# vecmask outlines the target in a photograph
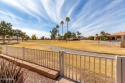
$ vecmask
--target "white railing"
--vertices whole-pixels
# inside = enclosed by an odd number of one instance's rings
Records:
[[[61,76],[63,76],[73,80],[77,82],[84,83],[125,83],[125,82],[121,80],[123,80],[124,74],[122,74],[123,70],[125,67],[122,59],[124,59],[124,63],[125,61],[124,57],[116,56],[112,57],[106,56],[96,56],[88,55],[74,54],[62,51],[56,52],[52,51],[40,50],[36,49],[32,49],[21,47],[6,46],[8,45],[4,46],[3,45],[3,50],[2,52],[7,55],[17,58],[22,59],[26,61],[40,65],[55,70],[59,71]]]
[[[106,57],[96,56],[86,55],[74,54],[68,53],[64,53],[64,76],[74,80],[78,82],[85,83],[115,83],[115,78],[116,80],[115,75],[116,77],[115,72],[116,74],[115,68],[116,70],[115,64],[116,60],[115,57]]]
[[[3,46],[3,53],[10,56],[20,59],[33,63],[43,66],[49,68],[56,70],[59,70],[59,52],[47,51],[45,50],[31,49],[23,47],[19,47],[7,46]]]
[[[100,41],[98,42],[104,44],[105,44],[113,46],[117,46],[120,47],[120,41]],[[97,42],[99,41],[96,41],[93,42]]]

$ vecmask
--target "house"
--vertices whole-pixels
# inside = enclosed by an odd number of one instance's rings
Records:
[[[86,40],[87,38],[88,37],[80,36],[79,35],[81,41],[82,40]]]
[[[125,32],[118,32],[114,34],[112,34],[108,36],[110,40],[123,41],[125,41]]]

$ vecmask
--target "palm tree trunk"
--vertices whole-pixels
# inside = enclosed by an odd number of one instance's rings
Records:
[[[58,39],[56,40],[59,40],[59,30],[57,31]]]
[[[62,41],[63,39],[63,24],[62,26]]]
[[[68,21],[67,23],[67,34],[68,32]]]
[[[67,30],[66,41],[67,43],[68,35],[68,21],[67,23]]]

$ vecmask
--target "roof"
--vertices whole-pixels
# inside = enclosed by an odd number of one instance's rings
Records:
[[[118,32],[116,33],[109,36],[120,36],[125,35],[125,32]]]

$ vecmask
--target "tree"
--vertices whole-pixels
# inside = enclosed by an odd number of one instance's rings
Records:
[[[99,37],[97,33],[96,36],[96,41],[97,39],[99,44]]]
[[[13,37],[14,40],[16,36],[17,38],[17,34],[15,29],[13,29],[12,28],[11,33]]]
[[[9,27],[7,29],[7,36],[6,36],[8,39],[8,44],[10,40],[11,39],[9,38],[13,36],[12,32],[12,28],[10,27]]]
[[[76,32],[77,34],[79,40],[80,38],[81,33],[79,31]]]
[[[57,30],[58,34],[57,32],[58,38],[59,40],[59,32],[58,28],[59,30],[59,25],[56,25]]]
[[[100,32],[101,35],[100,40],[104,41],[108,40],[108,36],[111,34],[107,33],[106,33],[103,31]]]
[[[78,31],[76,32],[78,37],[79,36],[82,34]]]
[[[94,40],[94,36],[89,36],[88,39],[90,40]]]
[[[19,37],[21,37],[21,30],[17,29],[16,28],[15,32],[14,32],[17,37],[17,44],[19,41]]]
[[[64,34],[64,39],[69,38],[71,38],[72,33],[69,31],[68,32]]]
[[[70,20],[69,16],[68,18],[67,16],[65,20],[67,23],[67,34],[68,32],[68,23]]]
[[[61,37],[61,36],[62,35],[58,34],[58,38],[60,41]]]
[[[45,36],[43,36],[39,39],[44,40],[45,38]]]
[[[63,39],[63,26],[64,22],[62,21],[61,20],[60,25],[62,25],[62,41]]]
[[[27,35],[26,36],[25,40],[27,41],[27,40],[31,38]]]
[[[72,32],[71,35],[72,38],[76,38],[76,33]]]
[[[1,35],[3,39],[3,43],[5,43],[5,40],[9,39],[8,40],[8,44],[10,40],[10,38],[12,38],[16,36],[17,38],[17,44],[18,42],[18,37],[21,37],[21,33],[22,31],[18,29],[14,30],[13,28],[12,30],[12,24],[10,23],[8,23],[4,21],[0,22],[0,37]],[[26,34],[25,33],[25,35],[26,35]]]
[[[67,33],[68,31],[68,23],[70,20],[69,16],[68,18],[67,16],[65,20],[67,23]]]
[[[69,32],[64,34],[64,39],[69,38],[76,38],[76,33],[68,31]]]
[[[101,36],[105,36],[105,32],[103,31],[100,32]]]
[[[26,37],[26,33],[25,32],[21,32],[20,37],[21,35],[22,41],[23,42]]]
[[[3,43],[5,43],[5,39],[6,31],[7,27],[6,29],[7,26],[5,22],[6,21],[2,21],[0,24],[0,34],[3,38]]]
[[[36,34],[33,34],[31,37],[32,40],[36,40],[37,39]]]
[[[57,28],[54,27],[52,30],[51,32],[50,30],[51,35],[51,39],[54,39],[55,41],[58,30],[57,32]]]
[[[11,36],[12,27],[11,23],[6,23],[6,27],[7,25],[6,30],[6,34],[4,35],[7,35],[8,39],[8,44]]]
[[[3,20],[0,24],[0,35],[2,35],[3,39],[3,43],[5,43],[5,38],[9,31],[9,29],[10,31],[12,26],[11,23],[7,23],[4,21]]]

